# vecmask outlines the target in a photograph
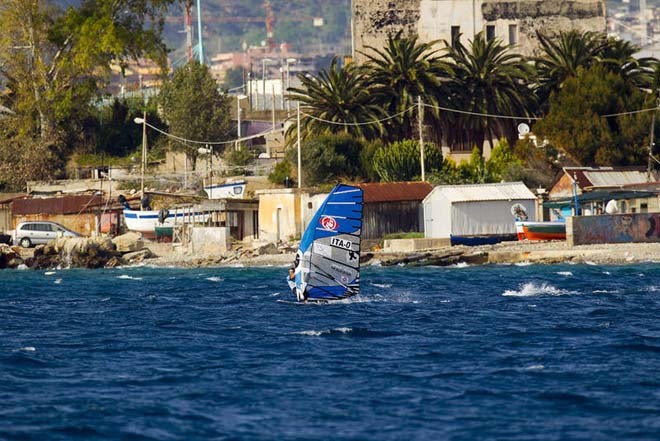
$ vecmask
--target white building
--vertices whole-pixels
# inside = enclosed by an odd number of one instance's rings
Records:
[[[536,220],[535,212],[536,196],[521,182],[512,182],[508,183],[455,185],[443,185],[435,187],[426,197],[423,202],[425,234],[425,238],[448,238],[452,236],[495,235],[515,234],[515,222],[510,208],[515,204],[520,204],[525,207],[530,220]]]

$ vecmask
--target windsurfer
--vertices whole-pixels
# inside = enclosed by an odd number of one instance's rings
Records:
[[[288,279],[287,277],[287,282],[291,290],[294,295],[296,294],[295,273],[295,269],[293,266],[289,268]]]

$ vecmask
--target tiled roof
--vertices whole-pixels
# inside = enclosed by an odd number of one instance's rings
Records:
[[[427,182],[394,182],[390,183],[366,183],[356,185],[364,191],[364,203],[381,202],[408,201],[422,201],[433,189],[432,185]]]

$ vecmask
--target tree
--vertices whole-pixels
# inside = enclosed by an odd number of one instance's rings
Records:
[[[387,115],[397,117],[389,120],[385,138],[391,141],[413,138],[415,130],[415,119],[417,112],[416,101],[421,97],[424,103],[436,107],[447,104],[443,99],[449,94],[444,82],[452,71],[450,65],[444,61],[442,50],[435,50],[434,47],[437,42],[419,43],[417,37],[404,38],[400,32],[395,35],[390,35],[383,50],[367,46],[368,52],[363,54],[369,59],[366,64],[367,74],[373,87],[372,93],[376,101],[384,108]]]
[[[451,99],[453,108],[469,113],[457,113],[449,116],[447,133],[450,145],[460,145],[467,147],[476,145],[481,152],[484,140],[488,140],[493,148],[493,139],[504,137],[512,143],[517,139],[516,125],[518,121],[505,117],[510,116],[524,117],[533,115],[536,105],[529,82],[531,72],[527,60],[512,52],[498,39],[486,41],[482,32],[474,37],[467,48],[458,41],[449,53],[454,63],[455,76],[448,81],[452,91]]]
[[[389,182],[417,180],[421,174],[421,163],[419,143],[412,140],[404,140],[391,143],[390,145],[379,148],[375,153],[373,159],[374,169],[382,181]],[[431,173],[440,169],[443,165],[442,155],[435,145],[431,144],[425,144],[424,148],[425,154],[424,161],[426,170]]]
[[[342,179],[352,179],[360,174],[360,157],[361,143],[352,136],[345,134],[332,135],[326,134],[315,138],[311,138],[303,143],[301,147],[302,176],[304,185],[309,186],[337,182]],[[287,160],[291,163],[296,163],[297,149],[288,149],[287,154]]]
[[[127,59],[146,56],[159,60],[165,67],[166,51],[161,39],[162,17],[174,0],[83,0],[65,10],[56,8],[54,0],[3,0],[0,4],[0,75],[5,93],[0,94],[0,103],[14,111],[13,115],[4,117],[2,123],[8,138],[0,139],[0,155],[5,155],[9,167],[28,175],[12,178],[10,182],[22,182],[42,176],[59,177],[63,171],[61,165],[72,151],[85,142],[84,130],[94,125],[89,122],[96,112],[91,103],[101,92],[109,77],[111,64],[124,65]],[[51,158],[36,168],[24,167],[19,163],[22,157]],[[17,145],[32,151],[11,155]]]
[[[603,49],[606,43],[603,35],[595,32],[580,32],[573,30],[560,33],[559,38],[552,37],[539,32],[537,34],[541,48],[541,55],[534,59],[538,78],[538,92],[541,102],[545,103],[552,92],[557,92],[568,78],[576,77],[579,69],[587,69],[597,61],[597,56]]]
[[[166,65],[166,49],[160,38],[163,24],[162,17],[174,0],[83,0],[78,8],[70,7],[64,11],[57,9],[51,1],[37,0],[5,0],[0,11],[0,27],[4,30],[0,39],[0,75],[6,78],[8,87],[11,92],[6,100],[11,108],[16,111],[21,130],[38,134],[42,142],[48,143],[65,138],[63,131],[80,129],[80,122],[90,111],[90,104],[109,77],[111,64],[117,62],[121,65],[129,58],[147,55]]]
[[[305,113],[301,118],[301,129],[303,138],[330,133],[345,133],[357,137],[371,139],[382,134],[384,128],[382,123],[376,121],[382,118],[382,110],[374,100],[369,87],[368,78],[358,66],[352,63],[340,68],[335,57],[328,70],[321,70],[317,76],[299,74],[301,86],[296,88],[290,88],[290,99],[301,102],[301,111]],[[298,127],[294,123],[289,129],[287,135],[290,140]]]
[[[172,78],[163,84],[158,98],[161,105],[164,117],[170,127],[172,135],[186,140],[199,141],[199,143],[189,143],[177,141],[172,144],[173,149],[185,152],[191,159],[194,166],[198,154],[197,150],[205,142],[221,142],[231,139],[230,101],[229,97],[219,92],[215,81],[212,77],[208,67],[196,61],[191,62],[176,70]],[[222,153],[221,147],[213,150]]]
[[[638,110],[650,106],[644,102],[654,99],[651,95],[646,95],[633,86],[626,83],[620,75],[608,71],[604,66],[595,65],[587,70],[578,69],[577,77],[567,79],[559,93],[552,95],[550,99],[550,109],[546,117],[534,126],[535,134],[546,138],[577,165],[631,165],[644,163],[646,156],[651,117],[650,113],[624,113]]]

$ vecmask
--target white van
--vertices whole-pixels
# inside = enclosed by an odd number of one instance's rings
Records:
[[[19,223],[16,230],[12,231],[12,241],[14,245],[19,245],[25,248],[38,244],[44,244],[61,237],[81,237],[79,233],[70,230],[58,223],[49,221],[28,221]]]

